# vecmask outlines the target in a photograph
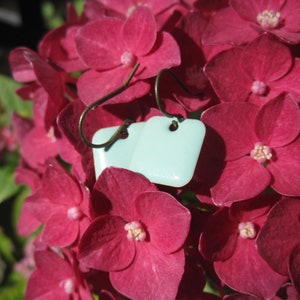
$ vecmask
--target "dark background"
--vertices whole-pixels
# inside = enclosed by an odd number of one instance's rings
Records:
[[[0,73],[10,75],[10,72],[7,60],[8,53],[12,49],[19,46],[25,46],[35,50],[39,41],[50,28],[48,26],[42,11],[42,5],[44,2],[48,2],[52,4],[57,14],[65,17],[66,9],[65,11],[67,0],[0,0]]]

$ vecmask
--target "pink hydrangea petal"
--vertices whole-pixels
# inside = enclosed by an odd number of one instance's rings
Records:
[[[234,255],[224,261],[219,261],[214,263],[215,270],[220,279],[227,285],[233,289],[239,292],[252,295],[262,299],[272,299],[276,292],[287,279],[286,277],[282,276],[275,272],[259,254],[256,249],[254,240],[245,239],[239,238],[237,244]]]
[[[71,165],[77,165],[81,158],[81,156],[80,154],[71,143],[63,133],[63,132],[60,131],[60,137],[57,141],[57,149],[59,154],[63,161],[64,161]]]
[[[184,270],[184,254],[183,250],[177,252],[172,254],[165,254],[153,247],[149,243],[149,246],[143,245],[138,245],[137,254],[133,263],[127,268],[119,272],[111,272],[110,275],[111,282],[115,289],[127,297],[133,299],[175,299],[177,292]]]
[[[231,102],[241,101],[245,101],[248,97],[251,90],[252,79],[243,69],[241,62],[242,48],[233,48],[228,50],[227,50],[220,53],[210,60],[204,69],[205,73],[210,81],[215,91],[222,101]]]
[[[285,75],[288,72],[292,65],[293,61],[291,53],[288,47],[282,43],[279,42],[277,38],[272,35],[267,34],[263,34],[250,43],[244,50],[242,54],[241,64],[247,74],[254,80],[258,80],[263,81],[266,85],[269,81],[273,81],[278,79]]]
[[[33,51],[27,48],[23,47],[19,47],[12,50],[9,55],[9,62],[12,70],[12,74],[15,80],[22,82],[31,82],[36,80],[36,76],[29,61],[25,58],[24,53],[25,52],[32,53],[32,55],[36,55]]]
[[[297,103],[288,95],[282,94],[276,98],[271,100],[262,107],[259,111],[256,117],[255,126],[255,131],[258,137],[258,141],[262,142],[266,145],[272,147],[278,147],[283,146],[289,143],[295,139],[299,133],[300,129],[300,112]]]
[[[24,117],[15,113],[13,113],[11,118],[12,120],[12,124],[14,132],[20,144],[22,142],[24,138],[31,130],[34,127],[33,120]]]
[[[125,0],[121,2],[118,0],[100,0],[96,2],[98,2],[107,7],[125,16],[128,14],[129,14],[131,8],[134,8],[134,4],[132,0]]]
[[[65,170],[54,160],[48,161],[47,169],[43,178],[43,191],[45,196],[49,198],[51,202],[55,205],[63,205],[72,206],[79,205],[82,201],[82,195],[81,190],[75,180],[69,176]]]
[[[118,88],[126,81],[132,69],[128,68],[121,67],[110,70],[102,72],[101,73],[96,71],[91,70],[86,72],[80,76],[77,82],[78,94],[80,99],[87,105],[88,105],[101,98]],[[150,85],[148,83],[141,81],[137,81],[137,82],[133,79],[128,87],[120,94],[108,100],[110,104],[115,103],[124,103],[141,97],[148,93],[150,89]]]
[[[118,217],[106,215],[97,218],[94,220],[85,232],[79,244],[79,260],[84,266],[105,271],[118,271],[128,267],[132,262],[135,257],[136,251],[135,242],[128,240],[126,231],[124,229],[125,221]]]
[[[68,139],[78,152],[82,154],[87,153],[92,150],[79,138],[78,131],[78,124],[80,116],[86,107],[81,101],[77,99],[68,104],[60,113],[58,116],[58,124],[59,128]],[[91,138],[95,128],[89,129],[93,125],[88,121],[91,119],[87,118],[85,123],[84,130],[86,136]]]
[[[40,272],[33,272],[27,284],[26,289],[24,296],[24,300],[33,300],[31,299],[37,300],[50,299],[63,300],[67,300],[69,296],[65,292],[62,287],[59,286],[59,282],[54,280],[50,277],[46,277],[42,276]]]
[[[300,244],[297,244],[293,249],[290,256],[289,261],[289,272],[291,280],[294,286],[300,295]]]
[[[278,37],[278,38],[282,39],[283,42],[291,44],[298,44],[300,41],[300,33],[298,32],[293,32],[282,30],[273,30],[272,33],[277,35]]]
[[[116,11],[123,15],[127,16],[130,15],[130,12],[137,7],[141,6],[145,6],[151,8],[151,9],[155,15],[160,13],[165,10],[166,10],[176,3],[177,3],[177,0],[149,0],[141,2],[138,2],[130,0],[124,0],[121,2],[118,0],[101,0],[97,2],[99,2]]]
[[[27,208],[30,213],[38,220],[43,223],[45,223],[51,214],[53,214],[60,211],[58,210],[62,207],[53,205],[49,199],[44,195],[42,190],[40,189],[34,193],[26,198],[24,204]]]
[[[45,35],[41,41],[38,46],[38,52],[42,57],[47,58],[51,58],[55,63],[57,65],[67,72],[72,72],[81,71],[87,68],[87,67],[79,57],[75,47],[75,36],[79,28],[82,28],[78,25],[65,24],[49,32]]]
[[[299,199],[291,198],[286,198],[276,204],[269,213],[268,217],[257,238],[257,244],[258,250],[261,255],[270,265],[277,272],[284,275],[288,275],[288,261],[292,250],[298,242],[300,227],[299,219],[300,209],[300,204]]]
[[[121,19],[113,18],[101,18],[103,19],[88,23],[78,31],[76,38],[76,45],[80,58],[89,66],[93,69],[102,70],[113,68],[121,64],[121,56],[123,52],[123,48],[121,35],[121,29],[123,22]]]
[[[204,45],[209,45],[230,44],[241,45],[249,42],[259,35],[254,29],[249,26],[248,22],[240,17],[232,8],[228,7],[220,10],[213,14],[210,18],[209,24],[204,32],[202,41]]]
[[[141,65],[140,68],[142,72],[136,76],[140,79],[144,79],[152,77],[157,75],[161,69],[168,69],[179,65],[181,61],[180,56],[180,51],[178,45],[174,39],[169,33],[163,32],[164,33],[158,34],[158,38],[156,42],[155,49],[156,50],[152,51],[145,56],[138,58]]]
[[[110,214],[122,217],[125,221],[129,222],[136,221],[137,214],[136,216],[135,202],[140,193],[145,192],[157,192],[156,186],[149,181],[149,180],[142,176],[129,170],[112,167],[105,169],[101,174],[95,184],[94,189],[97,192],[99,192],[104,195],[110,202],[111,209]]]
[[[49,250],[45,250],[47,251],[36,251],[34,255],[36,266],[40,273],[44,275],[59,281],[66,278],[66,277],[70,277],[73,276],[73,271],[70,264],[64,259],[56,253],[53,252]],[[51,268],[48,267],[51,266]]]
[[[151,50],[154,45],[156,38],[156,22],[153,14],[151,10],[146,6],[138,6],[130,15],[128,19],[125,22],[122,28],[122,37],[124,40],[124,48],[137,56],[143,56],[147,54]]]
[[[230,0],[230,6],[244,19],[249,21],[256,22],[256,20],[257,14],[267,9],[271,9],[275,11],[280,11],[281,8],[286,1],[287,0],[268,0],[266,1],[262,0],[256,1],[258,0],[241,1],[243,0]]]
[[[300,100],[300,59],[296,58],[295,57],[293,67],[288,74],[287,74],[282,78],[279,80],[274,82],[274,86],[271,86],[271,90],[276,90],[277,95],[281,93],[282,91],[286,91],[290,93],[295,99],[299,104]]]
[[[269,184],[271,180],[271,176],[267,169],[250,157],[246,156],[236,160],[227,162],[225,167],[217,183],[211,189],[212,199],[216,205],[221,205],[228,204],[232,202],[248,199],[256,196],[262,192]]]
[[[67,210],[65,210],[50,216],[44,226],[42,234],[42,241],[51,246],[61,247],[65,247],[70,245],[75,242],[75,241],[78,236],[79,229],[79,225],[78,221],[75,221],[68,219]]]
[[[199,250],[202,255],[207,259],[212,261],[225,260],[231,257],[234,252],[236,245],[238,235],[238,231],[237,224],[236,220],[230,218],[228,208],[222,208],[211,216],[208,220],[202,233],[200,237],[199,244]]]
[[[26,200],[23,204],[18,220],[17,227],[17,231],[19,235],[23,236],[27,236],[35,231],[41,224],[41,222],[35,218],[27,207],[26,202],[27,204]]]
[[[59,107],[62,101],[63,91],[64,91],[62,78],[59,72],[55,70],[52,66],[45,61],[40,58],[37,54],[33,53],[26,53],[25,51],[24,55],[29,62],[36,76],[37,80],[45,90],[47,93],[56,104]]]
[[[24,184],[30,187],[31,191],[35,191],[40,185],[41,181],[39,174],[32,170],[24,167],[22,166],[20,166],[15,169],[15,179],[16,183],[20,184]]]
[[[230,214],[232,217],[240,222],[247,222],[256,219],[256,223],[258,218],[262,216],[267,214],[270,209],[281,197],[281,196],[273,192],[271,193],[260,194],[259,196],[249,200],[233,203],[230,209]]]
[[[202,114],[201,119],[205,124],[211,127],[221,136],[224,141],[226,149],[226,155],[225,160],[229,160],[236,159],[250,153],[257,141],[256,135],[254,133],[254,126],[255,116],[258,110],[258,107],[252,104],[246,103],[235,103],[229,102],[223,104],[215,105],[208,109]]]
[[[296,141],[284,147],[276,148],[274,161],[267,165],[267,168],[271,173],[273,177],[272,184],[272,188],[282,195],[293,196],[300,196],[300,177],[297,175],[300,174],[300,137]]]
[[[22,157],[25,159],[28,164],[34,168],[38,168],[42,164],[44,164],[46,160],[50,157],[55,157],[57,154],[57,150],[56,146],[47,135],[47,133],[43,127],[37,127],[33,129],[23,138],[21,150]]]
[[[300,19],[296,16],[300,14],[300,5],[299,1],[295,0],[286,0],[284,5],[281,10],[282,17],[285,21],[285,25],[284,28],[287,32],[288,33],[298,33],[298,43],[300,38],[299,34],[300,24]]]
[[[34,255],[37,269],[32,274],[27,285],[24,297],[25,300],[38,299],[36,300],[49,299],[55,296],[55,299],[64,300],[68,299],[69,295],[66,294],[63,288],[59,285],[61,281],[74,276],[74,274],[70,264],[56,253],[48,250],[44,251],[36,251]]]
[[[140,218],[140,219],[146,227],[152,245],[164,253],[171,253],[177,251],[184,243],[189,231],[191,218],[189,210],[183,206],[174,198],[168,194],[163,192],[146,192],[139,195],[135,202],[137,214]]]

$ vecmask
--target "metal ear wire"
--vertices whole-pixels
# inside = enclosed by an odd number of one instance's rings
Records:
[[[162,69],[158,74],[156,77],[155,84],[155,96],[157,105],[161,112],[166,116],[170,118],[175,118],[178,120],[173,120],[170,126],[170,130],[173,131],[177,130],[178,126],[178,122],[182,122],[185,118],[180,114],[171,114],[167,112],[166,111],[162,103],[162,101],[160,95],[160,83],[162,75],[167,72],[171,75],[184,91],[188,94],[196,96],[199,94],[196,95],[190,92],[188,88],[184,85],[174,73],[168,69]]]
[[[137,70],[139,66],[139,63],[136,63],[134,66],[127,79],[122,85],[115,90],[98,100],[86,107],[84,111],[82,113],[79,120],[78,127],[79,133],[82,140],[82,141],[90,147],[95,148],[99,148],[108,147],[112,145],[124,132],[127,133],[127,129],[130,124],[134,122],[130,119],[126,119],[107,142],[100,144],[95,144],[86,138],[83,128],[84,121],[88,113],[92,110],[98,107],[99,105],[112,98],[124,91],[127,87]]]

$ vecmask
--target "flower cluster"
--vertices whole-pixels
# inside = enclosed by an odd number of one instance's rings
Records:
[[[30,186],[30,193],[24,201],[18,223],[18,231],[21,236],[35,235],[33,254],[35,267],[28,280],[24,299],[91,299],[95,296],[106,299],[298,299],[300,295],[300,218],[300,55],[299,51],[300,37],[300,2],[296,0],[245,1],[237,0],[194,1],[190,0],[133,0],[119,1],[91,0],[85,2],[81,15],[68,3],[68,18],[64,24],[48,32],[40,42],[36,51],[23,47],[11,50],[9,61],[14,79],[24,84],[16,91],[20,98],[33,102],[33,118],[28,119],[16,114],[12,118],[14,133],[20,145],[21,160],[16,171],[16,182]],[[140,66],[124,91],[91,111],[83,127],[89,140],[98,129],[120,125],[127,118],[140,122],[162,114],[155,103],[154,90],[155,79],[161,69],[171,69],[191,93],[187,93],[168,78],[164,78],[160,87],[166,110],[190,118],[199,118],[206,126],[206,136],[192,180],[185,187],[175,188],[152,183],[140,174],[122,168],[108,167],[95,179],[92,149],[81,140],[78,127],[81,114],[88,105],[114,91],[125,82],[137,62]]]

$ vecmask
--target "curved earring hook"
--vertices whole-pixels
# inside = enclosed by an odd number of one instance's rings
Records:
[[[139,66],[139,63],[136,63],[134,66],[127,79],[122,85],[115,90],[98,100],[86,107],[84,111],[82,113],[79,120],[78,127],[79,133],[82,140],[82,141],[90,147],[95,148],[99,148],[108,147],[112,145],[120,136],[121,134],[125,132],[128,127],[133,121],[129,119],[126,119],[107,142],[100,144],[95,144],[88,140],[84,132],[83,127],[84,121],[88,113],[98,107],[99,105],[112,98],[124,91],[127,87],[137,70]]]
[[[200,94],[195,94],[191,92],[177,76],[171,70],[167,69],[162,69],[158,74],[156,77],[155,84],[155,96],[158,107],[162,113],[166,116],[170,118],[177,118],[178,122],[182,122],[185,118],[180,114],[171,114],[167,112],[163,106],[162,101],[160,95],[160,83],[162,75],[167,72],[171,75],[183,90],[188,94],[193,96],[197,96]],[[172,122],[175,127],[176,128],[172,130],[177,130],[176,125],[175,126],[176,121]]]

